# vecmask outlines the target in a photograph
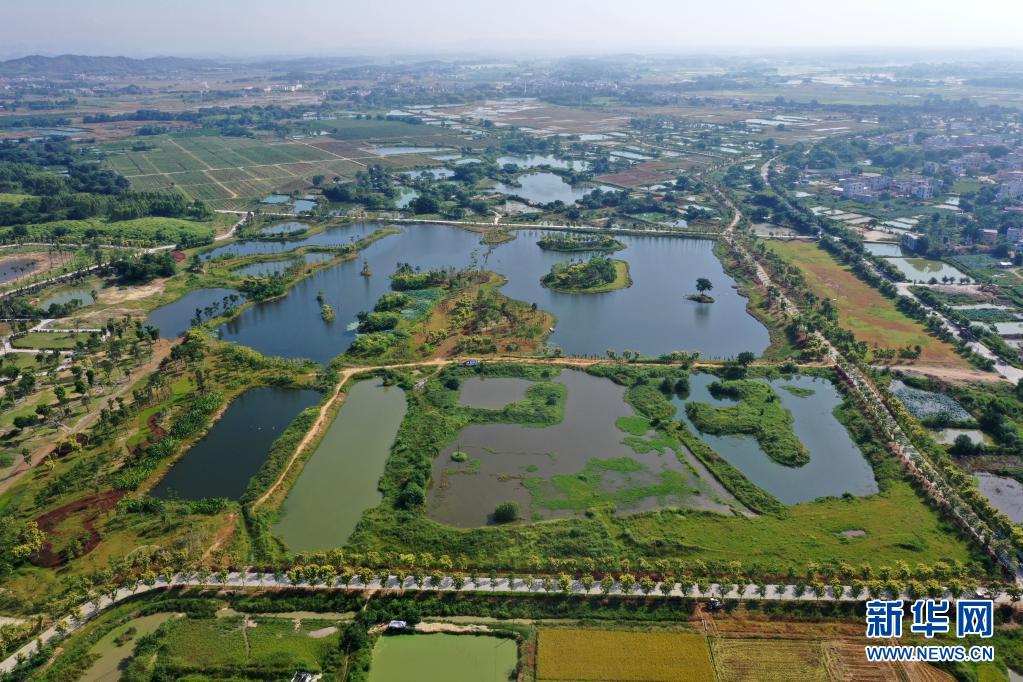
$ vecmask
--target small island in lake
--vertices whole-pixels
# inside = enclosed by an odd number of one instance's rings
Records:
[[[691,294],[686,297],[689,300],[701,303],[712,303],[716,300],[706,292],[713,290],[713,284],[709,279],[703,278],[698,278],[696,284],[698,294]]]
[[[570,252],[592,251],[611,252],[624,249],[625,245],[609,235],[595,235],[591,234],[581,235],[574,235],[555,233],[550,233],[541,238],[537,243],[542,249],[555,251]]]
[[[599,256],[594,256],[587,260],[562,262],[554,264],[550,272],[541,279],[541,285],[556,291],[571,293],[595,293],[606,292],[629,287],[632,283],[628,265],[625,261]]]

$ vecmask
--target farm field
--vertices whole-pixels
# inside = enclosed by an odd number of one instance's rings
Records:
[[[374,646],[368,682],[403,682],[414,679],[420,682],[505,682],[510,679],[516,663],[517,651],[515,640],[495,637],[445,634],[382,636]]]
[[[917,363],[922,364],[967,368],[969,363],[954,352],[952,347],[928,335],[922,326],[896,309],[894,303],[860,280],[851,272],[814,244],[800,241],[772,241],[768,247],[803,271],[812,290],[819,297],[837,300],[840,324],[855,334],[857,339],[868,344],[895,349],[920,345],[922,351]]]
[[[672,632],[636,632],[569,629],[544,629],[539,632],[537,669],[537,680],[544,682],[620,681],[625,682],[670,682],[683,679],[692,682],[714,682],[715,676],[707,641],[703,635]]]
[[[124,142],[107,145],[107,166],[127,177],[135,189],[149,191],[178,191],[190,198],[204,201],[216,208],[236,208],[253,204],[268,194],[306,189],[314,175],[351,177],[371,164],[399,167],[435,162],[422,155],[404,155],[385,157],[372,153],[367,149],[377,144],[413,143],[417,145],[462,145],[466,141],[458,136],[435,128],[392,121],[347,121],[321,122],[320,128],[325,131],[338,130],[336,137],[316,137],[297,139],[238,138],[192,134],[155,136],[147,140],[154,149],[134,150]]]
[[[827,682],[830,678],[824,663],[824,654],[822,643],[818,641],[741,639],[735,638],[717,638],[713,644],[714,660],[720,682]]]
[[[203,200],[218,208],[224,207],[231,200],[258,200],[271,192],[305,188],[313,175],[352,175],[366,164],[304,142],[187,135],[164,135],[151,139],[155,149],[135,151],[121,144],[110,145],[106,165],[128,178],[134,188],[140,190],[176,190],[192,199]],[[361,150],[353,150],[361,157],[377,158]]]

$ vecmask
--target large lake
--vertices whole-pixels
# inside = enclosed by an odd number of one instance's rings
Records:
[[[712,241],[657,237],[619,236],[627,248],[615,256],[629,262],[634,286],[601,294],[570,294],[554,292],[539,285],[552,264],[569,259],[569,255],[541,250],[535,243],[543,233],[536,231],[518,231],[516,239],[491,249],[480,245],[478,234],[447,226],[418,224],[403,226],[400,234],[388,236],[369,245],[361,254],[368,262],[373,276],[361,277],[361,257],[318,272],[296,283],[285,298],[256,304],[220,328],[222,339],[248,346],[264,354],[291,358],[304,357],[323,363],[348,349],[356,333],[347,329],[360,311],[371,310],[379,297],[390,290],[389,275],[401,261],[424,269],[466,266],[474,254],[482,266],[508,277],[503,293],[552,312],[559,321],[548,340],[568,354],[604,356],[606,349],[633,350],[652,355],[678,350],[699,351],[708,358],[732,357],[743,351],[761,352],[770,344],[767,329],[746,311],[746,299],[739,295],[714,254]],[[168,337],[186,329],[195,309],[224,294],[211,292],[208,296],[192,295],[154,312],[150,320]],[[686,300],[699,276],[712,280],[716,302],[707,306]],[[338,316],[332,323],[322,321],[317,295],[321,290]],[[344,229],[364,235],[377,227],[358,224],[336,229],[342,242]],[[254,242],[262,246],[279,246],[272,242]],[[289,242],[293,249],[304,242]]]

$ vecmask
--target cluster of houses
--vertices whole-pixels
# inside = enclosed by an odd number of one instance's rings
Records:
[[[844,198],[863,203],[870,203],[878,200],[883,193],[900,196],[905,196],[920,200],[932,199],[941,188],[942,184],[937,178],[914,174],[906,176],[894,177],[878,173],[863,173],[839,179],[839,183],[833,191]]]

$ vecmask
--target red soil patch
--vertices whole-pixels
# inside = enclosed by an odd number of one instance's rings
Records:
[[[186,260],[186,254],[179,250],[173,250],[171,253],[172,258],[178,263],[182,262]]]
[[[101,494],[81,499],[45,513],[36,519],[39,530],[48,536],[66,519],[79,512],[88,511],[81,519],[81,528],[88,536],[79,556],[89,553],[99,544],[101,537],[94,524],[101,514],[114,508],[119,500],[125,495],[125,491],[109,491]],[[32,562],[39,567],[54,567],[66,563],[66,558],[56,551],[52,539],[46,541]]]

